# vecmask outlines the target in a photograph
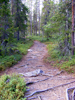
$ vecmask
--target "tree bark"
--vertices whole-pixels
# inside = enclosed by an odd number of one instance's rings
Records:
[[[74,55],[74,47],[73,49],[74,43],[74,36],[75,24],[75,0],[72,0],[72,35],[71,39],[72,45],[72,55]]]
[[[19,29],[17,32],[17,40],[19,40]]]
[[[31,4],[30,11],[31,9],[30,15],[30,19],[31,31],[30,32],[32,36],[32,0],[31,0]]]
[[[15,11],[14,7],[15,1],[13,0],[11,0],[11,13],[13,16],[14,13],[14,9]]]
[[[40,34],[40,0],[39,1],[39,36]]]

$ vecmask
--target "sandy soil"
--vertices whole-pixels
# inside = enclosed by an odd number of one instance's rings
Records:
[[[54,76],[54,75],[58,74],[59,73],[61,72],[56,68],[53,67],[49,64],[44,63],[43,59],[47,54],[47,52],[46,45],[37,41],[35,41],[33,46],[31,47],[31,51],[29,51],[27,55],[23,57],[23,59],[16,64],[16,65],[9,69],[8,69],[5,71],[1,73],[0,74],[1,75],[5,74],[4,73],[8,74],[17,73],[21,73],[25,74],[24,73],[33,71],[37,69],[40,69],[44,71],[44,74],[48,74],[49,76],[40,75],[35,77],[24,77],[26,81],[27,82],[31,82],[31,81],[35,82],[39,80],[42,80],[50,76],[53,76],[55,77],[51,77],[47,80],[40,82],[38,82],[34,84],[27,86],[29,87],[29,91],[25,94],[26,96],[30,94],[35,91],[39,90],[43,90],[48,88],[56,86],[70,82],[75,81],[75,76],[72,74],[68,74],[65,72],[61,73],[60,75]],[[66,89],[72,87],[74,87],[75,85],[75,83],[73,83],[63,86],[58,87],[48,91],[33,95],[32,97],[36,97],[37,98],[31,100],[35,100],[67,100],[66,97]],[[30,100],[29,98],[31,98],[30,96],[27,100]]]

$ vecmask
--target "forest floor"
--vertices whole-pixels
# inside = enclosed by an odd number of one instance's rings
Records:
[[[74,87],[75,85],[75,82],[73,83],[72,83],[69,82],[71,82],[75,81],[75,78],[74,74],[68,74],[68,73],[64,71],[60,71],[59,69],[54,67],[49,64],[44,62],[45,57],[48,53],[46,46],[46,45],[37,41],[34,41],[34,45],[30,48],[30,51],[28,51],[28,54],[22,58],[22,60],[17,63],[19,64],[17,64],[12,67],[1,73],[0,74],[1,75],[5,74],[3,73],[9,74],[16,73],[20,73],[25,74],[25,73],[33,71],[37,69],[41,69],[44,73],[44,74],[39,75],[35,77],[22,76],[25,78],[26,82],[36,82],[33,84],[28,85],[29,89],[29,91],[25,94],[26,96],[31,94],[35,91],[45,90],[45,89],[54,87],[53,89],[47,90],[49,91],[42,92],[38,94],[38,93],[34,95],[31,97],[30,96],[27,100],[32,100],[30,99],[29,98],[32,98],[32,99],[33,100],[66,100],[66,89],[72,87]],[[60,85],[62,86],[56,87],[54,86],[57,86]],[[65,85],[61,85],[63,84],[65,84]],[[71,83],[68,84],[66,83]],[[34,97],[33,99],[32,97]]]

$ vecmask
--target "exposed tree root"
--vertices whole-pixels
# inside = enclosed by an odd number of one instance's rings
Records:
[[[38,99],[41,100],[42,100],[40,95],[39,97],[38,95]]]
[[[28,100],[32,100],[38,98],[38,96],[30,98],[26,99]]]
[[[51,78],[61,74],[63,71],[60,72],[53,76],[49,76],[49,77],[39,81],[34,82],[30,82],[26,83],[27,86],[35,83],[45,81]],[[43,74],[43,75],[48,76],[47,74]]]
[[[49,88],[48,88],[44,90],[42,90],[36,91],[31,94],[27,96],[24,96],[27,98],[33,96],[35,94],[43,92],[50,90],[52,90],[58,87],[64,86],[75,82],[75,81],[73,81],[68,83],[67,83],[56,86]]]

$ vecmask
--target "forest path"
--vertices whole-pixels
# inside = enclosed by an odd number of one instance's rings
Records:
[[[62,71],[60,71],[56,68],[53,67],[49,64],[44,63],[43,59],[47,54],[48,50],[47,52],[46,45],[37,41],[35,41],[33,46],[32,46],[30,50],[29,48],[28,54],[25,56],[24,56],[22,60],[17,63],[19,64],[14,65],[12,68],[8,69],[5,71],[1,73],[0,74],[2,74],[7,73],[5,74],[20,73],[25,74],[25,73],[33,71],[37,69],[41,69],[44,73],[44,74],[39,75],[35,77],[31,77],[25,76],[24,75],[26,82],[34,82],[39,81],[47,78],[50,78],[44,81],[38,82],[28,86],[30,90],[26,93],[26,96],[29,95],[35,91],[39,90],[43,90],[48,88],[56,86],[67,83],[71,82],[75,80],[75,76],[72,74],[67,74],[66,72],[60,73]],[[51,90],[37,94],[36,94],[31,97],[35,97],[37,98],[33,99],[32,100],[66,100],[66,89],[71,87],[75,86],[75,83],[73,83],[63,86],[61,86]],[[31,100],[29,98],[26,100]]]

